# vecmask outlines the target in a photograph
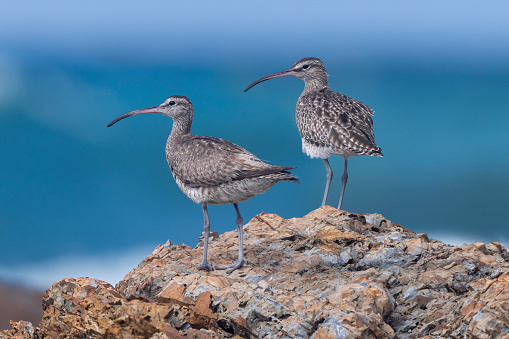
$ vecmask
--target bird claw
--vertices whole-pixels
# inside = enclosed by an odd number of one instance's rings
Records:
[[[198,266],[197,267],[198,270],[213,271],[214,269],[213,265],[210,263],[203,263]]]
[[[242,259],[237,260],[234,264],[222,266],[217,266],[216,269],[218,270],[222,270],[230,268],[230,269],[225,273],[230,274],[235,270],[242,267],[245,263],[248,263],[246,259],[242,258]]]

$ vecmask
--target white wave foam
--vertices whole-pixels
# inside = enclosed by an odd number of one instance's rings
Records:
[[[52,259],[42,263],[21,265],[14,267],[0,267],[0,279],[9,282],[13,282],[34,289],[43,291],[50,287],[53,283],[65,278],[70,278],[87,277],[100,279],[114,285],[125,277],[130,270],[134,268],[153,251],[153,246],[145,246],[125,251],[121,251],[111,252],[93,256],[65,257]]]
[[[501,243],[503,246],[508,247],[509,243],[504,239],[494,239],[490,240],[484,239],[473,238],[456,234],[446,233],[435,233],[429,232],[428,235],[429,237],[440,241],[446,244],[454,246],[461,246],[467,244],[472,244],[476,242],[488,243],[492,241]]]
[[[476,240],[468,238],[469,237],[460,237],[456,235],[448,234],[440,234],[436,236],[431,237],[442,242],[449,245],[456,246],[461,246],[465,244],[471,244],[477,242]]]

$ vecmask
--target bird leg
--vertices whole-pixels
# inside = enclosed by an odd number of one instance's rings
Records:
[[[341,178],[342,186],[340,198],[339,202],[338,209],[341,209],[342,203],[348,177],[347,167],[348,163],[348,156],[344,156],[345,162],[344,168],[344,172]]]
[[[204,239],[204,243],[203,258],[201,263],[197,268],[200,270],[212,271],[214,269],[211,263],[210,264],[207,260],[208,243],[210,232],[210,222],[208,213],[207,204],[202,202],[202,206],[204,218],[204,233],[205,231]]]
[[[326,204],[327,199],[329,191],[333,176],[333,172],[328,161],[328,159],[324,159],[323,158],[327,173],[327,178],[325,190],[323,199],[321,207],[325,206]]]
[[[237,261],[234,264],[222,266],[217,266],[216,269],[221,270],[231,268],[225,273],[230,274],[235,270],[243,266],[247,261],[244,256],[243,251],[243,220],[237,203],[233,203],[237,215],[236,224],[238,231],[239,252]]]

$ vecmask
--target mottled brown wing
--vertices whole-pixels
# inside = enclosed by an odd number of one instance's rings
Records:
[[[278,172],[290,168],[284,167],[272,166],[264,163],[253,154],[241,147],[226,140],[218,138],[193,135],[188,135],[184,139],[177,150],[171,150],[167,153],[168,163],[173,174],[190,187],[210,187],[237,180]]]
[[[344,120],[341,114],[345,114],[354,122],[353,126],[364,134],[374,146],[375,145],[372,116],[374,112],[373,110],[364,104],[354,99],[342,94],[334,92],[330,90],[326,92],[331,101],[335,103],[334,107],[338,107],[339,119],[339,123]]]
[[[318,146],[325,147],[330,147],[337,150],[346,151],[358,154],[363,154],[380,151],[379,147],[376,146],[374,138],[373,123],[371,116],[373,112],[370,108],[360,102],[345,95],[327,89],[319,92],[310,94],[300,98],[296,110],[297,125],[303,139]]]

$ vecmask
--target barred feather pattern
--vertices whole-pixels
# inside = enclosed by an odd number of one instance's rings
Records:
[[[288,170],[295,167],[273,166],[265,163],[248,151],[241,147],[226,140],[213,137],[195,135],[188,133],[169,137],[166,147],[167,160],[174,178],[179,188],[192,200],[197,203],[218,204],[240,203],[266,191],[280,181],[299,181]]]
[[[382,156],[381,148],[376,145],[373,130],[372,110],[361,102],[342,94],[334,92],[327,87],[317,91],[304,91],[297,102],[296,113],[296,120],[303,144],[303,151],[312,157],[327,158],[332,154],[347,156],[367,155],[374,156]]]

